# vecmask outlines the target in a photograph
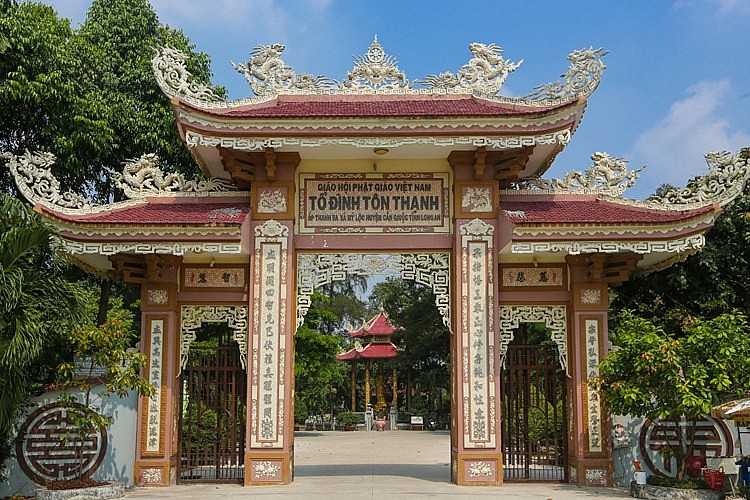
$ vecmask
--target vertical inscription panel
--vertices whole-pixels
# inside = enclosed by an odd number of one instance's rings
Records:
[[[586,422],[588,429],[588,438],[586,443],[589,453],[600,453],[603,451],[602,434],[602,414],[599,393],[590,381],[599,375],[599,321],[596,319],[584,319],[584,333],[586,354],[584,358],[585,366],[584,372],[586,375],[586,401],[585,405],[586,413]]]
[[[461,353],[462,385],[463,427],[464,448],[492,448],[496,447],[495,406],[496,402],[494,368],[495,362],[495,353],[490,333],[494,331],[493,316],[494,293],[493,272],[493,238],[494,228],[478,219],[461,226],[462,306]]]
[[[286,332],[286,310],[288,306],[287,287],[288,229],[274,220],[270,220],[255,230],[254,264],[255,268],[254,281],[252,351],[251,428],[250,447],[255,448],[284,448],[284,422],[285,400],[284,383]]]
[[[142,444],[143,456],[162,456],[164,448],[164,428],[165,393],[163,389],[163,377],[165,321],[161,319],[150,319],[148,323],[149,340],[148,355],[148,380],[155,388],[154,394],[149,398],[145,399],[146,405],[144,423],[145,430],[142,434],[144,442]]]

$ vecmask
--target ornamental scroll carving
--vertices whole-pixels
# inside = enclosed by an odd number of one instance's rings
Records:
[[[233,339],[239,345],[241,366],[246,369],[247,354],[248,312],[248,306],[218,306],[182,305],[181,310],[180,368],[186,368],[190,344],[196,339],[196,330],[204,323],[226,323],[233,331]]]
[[[412,94],[453,93],[460,94],[472,93],[488,99],[496,98],[505,102],[519,102],[531,105],[539,104],[543,105],[590,94],[598,85],[605,66],[600,60],[607,52],[592,48],[575,51],[567,57],[571,64],[562,81],[538,86],[533,93],[524,98],[515,98],[496,96],[508,76],[520,66],[523,61],[513,62],[504,59],[500,45],[474,42],[468,46],[473,57],[455,73],[449,71],[410,81],[397,65],[397,58],[386,53],[376,36],[364,56],[354,56],[354,66],[340,82],[323,75],[298,74],[282,60],[281,56],[286,47],[282,44],[261,45],[252,50],[248,61],[240,64],[231,62],[235,70],[244,75],[256,98],[239,101],[244,103],[272,98],[280,94],[323,94],[400,93]],[[152,63],[162,90],[170,96],[179,95],[192,100],[202,100],[206,106],[229,107],[234,103],[219,100],[212,88],[190,83],[192,76],[185,68],[185,56],[170,48],[166,53],[162,51]],[[419,84],[424,88],[414,88]]]
[[[505,367],[507,350],[514,337],[514,330],[518,328],[521,323],[530,323],[543,322],[551,331],[551,338],[557,345],[560,364],[568,375],[567,334],[566,320],[567,316],[567,307],[562,305],[556,306],[550,306],[500,306],[500,313],[498,342],[499,346],[498,350],[501,367]]]
[[[480,92],[484,94],[493,96],[499,91],[509,74],[517,69],[523,61],[515,63],[505,60],[502,56],[502,48],[495,44],[484,44],[475,42],[469,45],[469,49],[473,56],[467,64],[463,66],[455,75],[450,72],[445,72],[438,75],[429,75],[419,82],[430,88],[454,88]]]
[[[220,191],[233,191],[237,189],[228,180],[217,178],[210,178],[206,180],[188,180],[182,173],[164,173],[158,166],[158,156],[154,154],[144,154],[139,158],[126,161],[122,173],[117,172],[112,169],[105,167],[105,169],[113,178],[117,187],[121,189],[128,198],[141,198],[147,196],[154,196],[177,193],[204,193]]]
[[[571,63],[562,80],[552,83],[545,84],[535,87],[535,91],[525,97],[525,99],[532,100],[554,101],[567,100],[592,94],[601,81],[601,76],[606,67],[601,59],[608,53],[601,48],[597,49],[590,48],[577,50],[568,55],[568,59]]]
[[[68,192],[61,193],[61,184],[50,170],[56,159],[51,152],[31,152],[27,150],[23,155],[19,156],[6,152],[1,156],[7,160],[8,166],[22,195],[31,203],[41,205],[56,212],[72,215],[88,215],[144,203],[145,196],[166,196],[209,195],[216,192],[234,191],[236,188],[228,181],[216,178],[201,181],[185,179],[184,175],[179,173],[164,174],[157,165],[158,157],[152,154],[147,154],[135,159],[125,162],[122,174],[105,167],[106,171],[112,175],[117,186],[122,189],[129,200],[110,204],[94,204],[87,201],[84,196]]]
[[[448,254],[440,253],[418,254],[350,254],[299,254],[297,259],[297,327],[301,325],[310,306],[312,293],[315,289],[335,281],[344,280],[348,274],[365,275],[397,274],[403,279],[412,280],[430,287],[435,295],[435,304],[442,317],[445,326],[451,329],[450,318],[450,259]]]
[[[601,152],[596,152],[591,157],[593,163],[585,172],[573,171],[569,172],[561,179],[526,179],[514,184],[518,189],[537,189],[558,192],[572,192],[595,193],[618,197],[622,196],[626,189],[633,186],[640,173],[645,167],[634,170],[628,171],[627,163],[624,159]]]
[[[174,47],[165,46],[156,51],[156,55],[151,61],[152,66],[157,83],[163,92],[170,97],[180,96],[192,101],[207,102],[218,102],[224,100],[213,88],[194,81],[194,77],[188,70],[186,65],[187,55]]]
[[[688,183],[687,187],[683,189],[672,189],[660,196],[651,198],[646,202],[651,205],[669,205],[674,208],[685,209],[707,205],[715,203],[721,206],[725,206],[741,194],[750,175],[750,168],[749,164],[750,152],[749,147],[733,154],[725,151],[707,153],[705,157],[710,169],[705,175],[697,177]]]

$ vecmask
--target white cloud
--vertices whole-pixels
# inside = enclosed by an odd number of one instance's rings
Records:
[[[711,0],[707,1],[701,0],[677,0],[673,5],[673,9],[693,8],[691,7],[702,8],[707,7],[715,11],[718,15],[722,17],[730,15],[745,14],[750,13],[750,1],[746,0]]]
[[[707,167],[703,157],[708,151],[725,150],[732,151],[750,145],[750,132],[736,128],[722,112],[722,107],[736,97],[728,80],[702,81],[688,89],[689,96],[672,104],[666,116],[641,134],[635,142],[633,156],[639,164],[644,163],[649,166],[643,176],[658,178],[662,182],[683,186],[688,179],[706,172]]]

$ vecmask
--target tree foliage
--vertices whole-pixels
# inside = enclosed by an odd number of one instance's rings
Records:
[[[672,335],[650,320],[626,311],[621,313],[616,327],[611,332],[616,349],[609,353],[600,363],[600,375],[596,383],[609,410],[613,413],[673,422],[690,421],[710,413],[712,406],[728,395],[741,396],[750,390],[750,332],[745,316],[740,313],[725,313],[713,319],[705,319],[688,317],[683,321],[680,335]],[[694,433],[677,432],[677,441],[667,443],[667,452],[677,460],[679,480],[684,474],[686,457],[692,455]]]
[[[55,237],[50,227],[37,215],[15,198],[0,193],[0,388],[0,441],[7,444],[26,398],[44,381],[45,373],[40,369],[39,362],[53,337],[58,333],[79,324],[84,320],[85,293],[79,284],[68,281],[62,274],[66,264],[55,255]],[[0,464],[7,458],[0,455]]]

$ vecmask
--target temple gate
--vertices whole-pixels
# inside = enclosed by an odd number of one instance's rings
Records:
[[[84,268],[142,287],[142,349],[148,358],[147,378],[158,389],[152,398],[140,400],[135,471],[137,484],[162,487],[192,478],[243,480],[245,485],[286,484],[293,480],[293,415],[294,331],[308,310],[313,288],[350,274],[386,267],[433,288],[437,307],[451,333],[451,480],[460,485],[499,485],[506,478],[564,480],[581,485],[612,484],[609,419],[589,381],[607,350],[608,289],[639,273],[662,269],[698,250],[721,207],[740,193],[748,176],[747,160],[737,154],[716,154],[708,157],[717,167],[691,189],[644,202],[622,199],[623,191],[634,182],[639,171],[628,171],[624,160],[597,152],[589,170],[550,180],[540,178],[572,136],[604,69],[602,49],[574,51],[562,80],[542,85],[520,99],[497,95],[506,78],[521,65],[505,60],[498,45],[471,44],[472,59],[458,70],[409,81],[376,39],[343,81],[296,73],[280,59],[283,45],[259,46],[250,62],[234,66],[245,75],[256,97],[226,102],[206,86],[193,82],[182,53],[166,47],[153,60],[156,79],[173,104],[178,130],[208,179],[201,182],[162,172],[153,154],[132,160],[113,178],[128,200],[108,205],[92,205],[79,195],[61,192],[48,167],[55,159],[48,153],[9,156],[8,164],[23,195],[57,226],[65,251]],[[202,406],[235,414],[233,421],[219,429],[218,453],[200,455],[192,424]],[[214,322],[226,325],[211,354],[227,371],[207,384],[200,369],[215,363],[200,359],[199,331]],[[548,414],[544,439],[512,445],[527,428],[531,406]],[[526,323],[544,323],[552,347],[529,349],[517,329]],[[549,465],[547,477],[532,475],[542,465]]]

